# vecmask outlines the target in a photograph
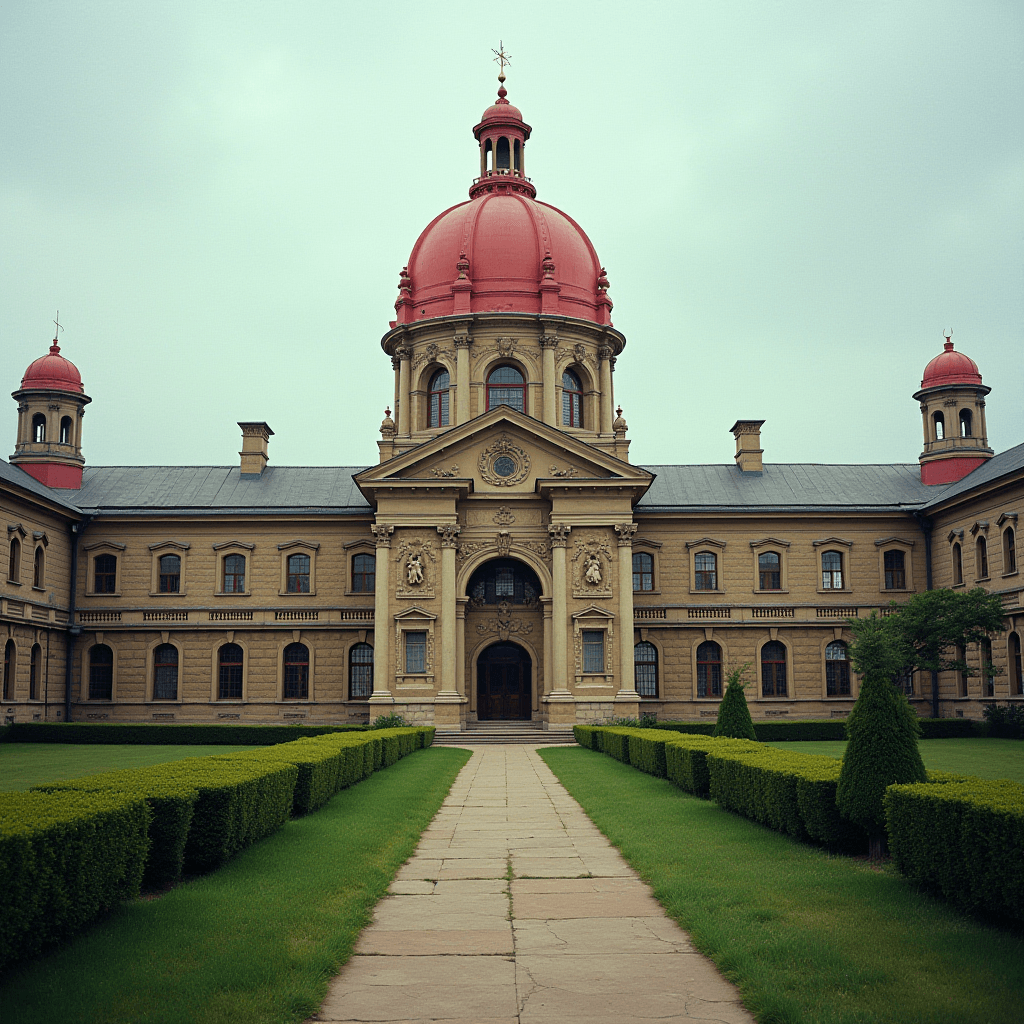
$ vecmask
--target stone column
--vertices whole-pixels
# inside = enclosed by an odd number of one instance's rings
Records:
[[[456,687],[459,695],[465,703],[467,698],[466,679],[465,671],[466,663],[465,631],[467,598],[459,597],[456,604]]]
[[[613,351],[610,346],[601,346],[598,350],[598,355],[600,362],[600,412],[599,429],[601,434],[610,434],[612,430],[612,394],[611,361]]]
[[[569,633],[566,585],[566,551],[571,527],[563,524],[548,526],[552,553],[552,658],[553,672],[548,697],[562,694],[568,695],[568,661]]]
[[[456,598],[456,552],[460,527],[457,523],[437,526],[441,547],[441,592],[440,633],[441,647],[439,691],[435,699],[435,726],[440,730],[458,731],[460,727],[459,705],[464,701],[458,690],[457,669],[457,615],[459,611]]]
[[[619,635],[620,639],[619,690],[615,697],[616,701],[625,701],[636,702],[638,707],[639,696],[635,688],[633,639],[633,622],[634,618],[632,576],[632,539],[637,530],[637,525],[633,523],[625,523],[613,527],[618,536],[619,566]]]
[[[407,347],[401,346],[395,351],[400,360],[399,383],[398,433],[402,436],[408,436],[412,431],[411,414],[410,379],[411,373],[411,350]]]
[[[472,341],[471,336],[467,333],[454,335],[454,342],[456,353],[456,414],[454,424],[463,424],[471,418],[470,405],[470,348]]]
[[[374,666],[373,689],[369,704],[394,704],[394,699],[389,686],[390,619],[389,610],[389,592],[391,576],[390,553],[391,538],[395,526],[385,523],[375,523],[370,526],[376,540],[376,571],[374,629]]]
[[[554,672],[552,659],[553,655],[552,602],[550,598],[541,598],[542,611],[543,633],[544,682],[543,691],[540,696],[545,698],[551,690]]]
[[[555,349],[557,345],[557,336],[544,334],[540,340],[542,352],[543,408],[543,422],[553,426],[558,426],[557,416],[555,366]]]

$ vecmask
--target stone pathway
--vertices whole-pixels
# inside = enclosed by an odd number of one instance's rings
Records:
[[[647,888],[563,788],[531,746],[498,746],[475,751],[409,861],[404,865],[359,940],[354,956],[332,983],[316,1021],[421,1024],[537,1024],[550,1021],[628,1024],[632,1021],[753,1023],[732,985],[723,980],[712,963],[693,950],[684,931],[668,919]]]

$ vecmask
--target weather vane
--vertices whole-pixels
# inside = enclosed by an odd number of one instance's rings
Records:
[[[510,64],[510,55],[505,52],[503,48],[503,42],[499,39],[499,49],[496,50],[492,49],[492,53],[496,54],[493,61],[500,64],[500,76],[504,80],[504,67]]]

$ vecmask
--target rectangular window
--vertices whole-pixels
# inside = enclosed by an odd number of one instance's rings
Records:
[[[406,673],[424,673],[426,669],[426,649],[427,633],[423,631],[411,631],[405,633],[406,655]]]
[[[297,554],[288,557],[287,564],[287,593],[310,593],[310,556]]]
[[[582,656],[584,673],[603,673],[605,669],[604,644],[605,634],[603,630],[583,630],[582,635]]]
[[[117,560],[115,555],[97,555],[94,562],[94,592],[97,594],[116,593],[116,572]]]
[[[715,554],[704,552],[695,555],[695,589],[699,591],[717,591],[717,560]]]
[[[159,585],[158,589],[160,593],[180,593],[181,558],[176,555],[166,555],[159,558]]]
[[[884,581],[886,590],[901,590],[906,589],[905,560],[904,552],[896,550],[892,550],[884,552]]]

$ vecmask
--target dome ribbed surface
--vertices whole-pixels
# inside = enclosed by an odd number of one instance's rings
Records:
[[[60,353],[59,347],[55,341],[50,348],[49,353],[33,361],[26,370],[21,383],[22,389],[39,389],[84,392],[81,376],[76,366]]]
[[[958,384],[982,384],[982,378],[976,363],[965,354],[954,350],[952,341],[947,340],[942,353],[932,359],[926,366],[921,384],[921,388]]]

